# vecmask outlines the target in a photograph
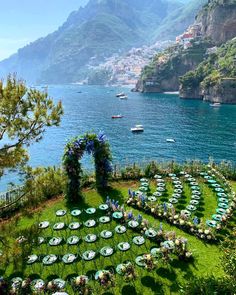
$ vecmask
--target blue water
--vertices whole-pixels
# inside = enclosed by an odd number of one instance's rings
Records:
[[[174,160],[181,161],[193,159],[208,161],[209,157],[213,157],[216,161],[227,160],[236,161],[236,105],[223,105],[218,108],[211,107],[206,102],[190,100],[181,100],[175,95],[131,93],[128,89],[96,86],[62,85],[64,86],[48,86],[48,93],[56,102],[61,98],[64,108],[64,114],[60,127],[50,128],[45,132],[43,140],[30,148],[30,164],[34,166],[43,165],[60,165],[65,143],[74,136],[82,134],[88,131],[95,132],[104,131],[110,142],[114,163],[142,162],[153,159],[160,160]],[[130,130],[136,124],[143,124],[144,132],[140,134],[132,134]],[[128,100],[121,100],[115,97],[115,94],[124,90],[128,95]],[[85,168],[92,168],[91,157],[85,156],[83,160]],[[112,120],[111,115],[120,114],[124,115],[123,119]],[[174,138],[177,143],[167,143],[165,138]],[[1,180],[1,188],[6,184],[6,178]]]

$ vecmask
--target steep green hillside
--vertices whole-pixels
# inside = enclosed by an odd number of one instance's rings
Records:
[[[74,82],[86,77],[87,65],[97,65],[107,57],[115,53],[121,53],[133,47],[149,43],[153,38],[153,33],[164,22],[167,27],[169,22],[173,28],[171,13],[175,17],[173,13],[177,10],[179,15],[185,5],[178,0],[146,0],[145,2],[140,0],[90,0],[86,6],[72,13],[64,24],[55,32],[28,45],[20,50],[14,55],[0,63],[0,76],[4,76],[11,72],[15,72],[29,82],[61,83]],[[179,33],[185,28],[186,23],[180,24],[179,27],[162,36],[162,39],[168,39],[174,35]]]
[[[153,39],[165,39],[166,36],[168,36],[172,39],[173,39],[193,22],[195,16],[199,10],[207,1],[208,0],[193,0],[191,1],[184,1],[185,5],[173,11],[155,31],[153,35]]]
[[[201,63],[199,65],[194,71],[190,71],[182,77],[180,77],[180,96],[184,98],[201,98],[205,95],[211,95],[211,90],[225,85],[226,81],[229,89],[230,84],[233,90],[231,90],[235,96],[236,78],[236,37],[223,45],[214,53],[210,54],[208,58]],[[206,101],[207,100],[214,100],[207,97]],[[223,101],[226,102],[233,102],[231,101]]]
[[[195,71],[196,67],[206,58],[207,50],[214,47],[222,44],[236,36],[236,0],[209,0],[207,4],[203,6],[196,16],[194,24],[179,38],[178,43],[175,47],[168,50],[162,56],[158,56],[144,69],[136,87],[137,91],[152,92],[175,91],[179,90],[179,76],[185,76],[181,79],[180,96],[184,98],[203,98],[207,100],[231,103],[236,101],[235,82],[231,79],[236,76],[231,68],[236,66],[232,61],[234,51],[228,50],[231,43],[227,43],[225,51],[230,52],[230,57],[220,51],[223,57],[220,61],[218,56],[212,55],[210,58],[212,62],[212,68],[207,60],[206,72],[202,69],[202,65]],[[222,81],[217,85],[220,87],[208,88],[215,86],[214,81]],[[199,88],[201,82],[207,86]],[[173,26],[178,19],[178,15],[173,22]],[[191,2],[190,6],[198,3]],[[227,93],[225,89],[229,89]]]
[[[176,45],[169,48],[162,53],[156,55],[151,63],[143,69],[140,79],[136,87],[138,91],[145,92],[157,92],[178,91],[179,87],[179,76],[183,75],[190,70],[198,65],[203,59],[205,55],[206,49],[212,45],[206,41],[198,41],[192,43],[192,47],[184,50],[182,46]]]

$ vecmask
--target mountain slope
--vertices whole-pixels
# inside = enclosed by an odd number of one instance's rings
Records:
[[[201,31],[203,36],[212,40],[214,44],[219,45],[228,41],[236,36],[236,0],[211,0],[203,8],[198,14],[196,18],[196,22],[201,23]]]
[[[143,69],[141,77],[136,86],[136,91],[149,92],[180,91],[180,97],[185,98],[189,98],[202,99],[214,102],[229,103],[236,103],[236,76],[235,65],[236,43],[236,0],[209,0],[197,15],[194,24],[188,28],[186,32],[177,38],[177,44],[164,52],[156,56],[150,64]],[[221,48],[217,48],[220,44]]]
[[[153,38],[154,40],[159,39],[164,39],[166,35],[170,37],[169,38],[173,39],[191,24],[194,20],[195,15],[196,15],[199,10],[207,1],[208,0],[194,0],[192,1],[186,1],[186,3],[184,6],[177,9],[172,12],[164,21],[153,34]]]
[[[153,38],[153,33],[163,22],[167,25],[165,21],[172,14],[177,10],[184,7],[182,3],[171,0],[135,0],[90,0],[86,6],[72,13],[64,24],[55,32],[28,45],[21,49],[14,55],[0,63],[0,76],[4,76],[10,72],[17,72],[18,75],[31,82],[60,83],[74,82],[85,77],[88,64],[97,64],[106,57],[116,53],[122,52],[134,46],[139,46],[149,42]],[[162,39],[167,39],[174,34],[172,31],[170,35],[166,34]],[[181,26],[174,31],[178,33],[184,29]]]

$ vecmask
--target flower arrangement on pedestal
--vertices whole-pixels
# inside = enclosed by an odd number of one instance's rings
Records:
[[[122,265],[121,270],[123,276],[125,281],[131,281],[135,279],[136,279],[137,276],[135,272],[135,269],[132,263],[130,262],[127,263]]]
[[[186,260],[191,258],[192,256],[192,252],[189,251],[187,245],[187,239],[183,238],[176,238],[175,241],[175,248],[174,252],[178,255],[179,259],[181,259]]]
[[[53,293],[57,291],[60,291],[60,289],[58,285],[53,281],[49,281],[47,285],[47,289],[49,293],[49,294]]]
[[[73,290],[75,293],[78,292],[78,294],[83,295],[89,295],[93,293],[93,292],[92,288],[88,285],[88,277],[83,275],[76,277],[72,279],[71,283]]]
[[[155,259],[152,254],[148,253],[149,254],[144,254],[143,256],[143,260],[145,264],[145,269],[149,271],[151,271],[155,269],[157,265],[157,261]]]
[[[101,271],[98,277],[98,279],[100,286],[104,288],[105,289],[109,289],[110,287],[114,287],[115,285],[114,273],[113,275],[110,271],[106,271],[105,270]]]
[[[90,134],[88,133],[82,136],[75,138],[66,145],[64,154],[63,159],[63,163],[68,177],[67,196],[68,200],[72,201],[76,201],[79,196],[81,192],[80,189],[82,169],[81,166],[80,161],[85,151],[89,154],[93,155],[95,164],[96,180],[96,184],[97,188],[106,188],[110,174],[112,170],[111,163],[112,156],[111,155],[109,144],[104,133],[97,134]]]

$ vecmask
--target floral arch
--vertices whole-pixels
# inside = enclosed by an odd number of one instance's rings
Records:
[[[85,135],[77,137],[72,140],[66,145],[64,154],[63,158],[63,162],[68,178],[67,193],[67,197],[69,201],[76,201],[81,195],[81,186],[82,169],[80,161],[84,153],[86,152],[89,154],[93,155],[95,164],[96,185],[98,189],[107,187],[109,175],[112,172],[111,161],[112,158],[109,144],[104,133],[100,132],[98,135],[93,133],[86,133]]]

